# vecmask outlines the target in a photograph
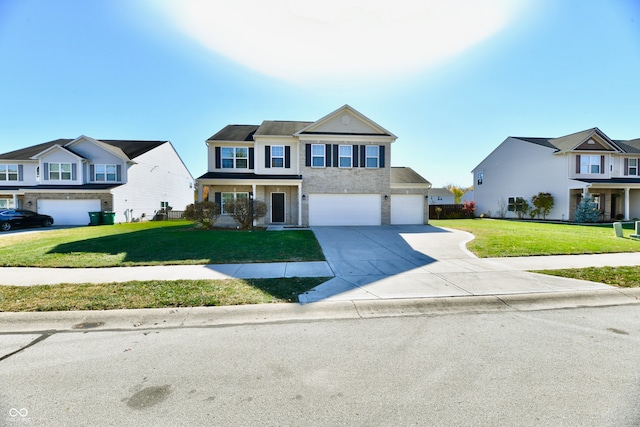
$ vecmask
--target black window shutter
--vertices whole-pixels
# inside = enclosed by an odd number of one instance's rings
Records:
[[[352,156],[353,167],[358,167],[358,145],[353,145]]]
[[[365,167],[366,165],[366,152],[365,145],[361,145],[360,148],[360,167]]]
[[[379,146],[379,166],[380,168],[384,168],[385,166],[385,146]]]
[[[576,155],[576,173],[580,173],[580,167],[581,157],[580,155]]]
[[[629,160],[630,159],[626,158],[624,160],[624,175],[627,176],[628,174],[628,170]]]
[[[254,148],[250,147],[249,150],[249,169],[254,169],[255,167],[255,157]]]
[[[214,199],[215,203],[217,203],[220,207],[221,205],[222,200],[221,196],[221,192],[215,192],[214,195]]]
[[[23,175],[23,165],[21,164],[19,165],[18,166],[18,179],[19,181],[23,181],[24,180]]]
[[[271,146],[267,145],[266,147],[265,145],[265,168],[270,168],[270,163],[271,159],[270,158],[270,154]]]
[[[95,179],[95,165],[91,164],[89,167],[89,175],[90,173],[89,181],[94,181]]]
[[[605,173],[605,157],[606,156],[602,155],[601,156],[600,162],[601,166],[600,170],[601,169],[600,173],[603,174]]]
[[[332,151],[331,148],[331,144],[326,144],[325,147],[325,167],[330,167],[331,165],[331,155]]]
[[[285,146],[285,168],[290,168],[291,166],[291,147],[289,146]]]
[[[306,144],[305,147],[305,166],[311,166],[311,144]]]
[[[215,154],[215,167],[216,169],[220,169],[221,167],[221,147],[216,147],[214,148]]]
[[[333,147],[333,167],[338,167],[339,163],[339,150],[338,145],[334,144]]]
[[[77,178],[77,165],[78,164],[74,163],[70,166],[72,166],[72,175],[71,179],[74,180],[78,179]]]
[[[122,167],[121,165],[117,165],[116,168],[116,180],[118,181],[122,181]]]
[[[43,172],[42,176],[44,180],[49,180],[49,164],[47,163],[43,163]]]

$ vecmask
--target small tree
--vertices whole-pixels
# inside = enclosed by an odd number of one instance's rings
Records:
[[[530,207],[529,204],[526,199],[518,197],[515,202],[515,209],[518,219],[523,219],[529,211]]]
[[[232,217],[241,229],[250,229],[253,221],[261,218],[265,216],[267,212],[266,202],[256,200],[251,200],[246,198],[244,199],[238,199],[234,201],[230,201],[225,204],[225,212],[230,213]]]
[[[498,216],[503,219],[505,218],[508,210],[508,206],[507,203],[504,198],[501,198],[498,202]]]
[[[467,187],[469,188],[462,187],[452,184],[448,184],[444,186],[447,189],[452,193],[454,194],[455,202],[455,204],[460,204],[462,196],[468,191],[473,189],[473,187]]]
[[[184,218],[191,221],[195,221],[199,225],[204,228],[208,229],[212,228],[220,215],[220,207],[217,203],[209,201],[201,201],[203,202],[198,202],[188,205],[184,213]]]
[[[554,197],[549,193],[541,192],[536,195],[532,196],[532,204],[536,207],[538,212],[542,214],[543,219],[546,219],[546,217],[550,212],[554,205]]]
[[[476,206],[475,201],[465,201],[464,200],[462,209],[466,216],[470,218],[474,217],[474,213],[476,209]]]
[[[598,221],[600,216],[600,211],[597,204],[596,204],[591,196],[588,195],[583,198],[581,202],[578,206],[576,212],[575,218],[576,222],[581,223],[594,223]]]

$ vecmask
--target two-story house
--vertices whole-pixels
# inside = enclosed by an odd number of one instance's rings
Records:
[[[198,178],[199,199],[219,202],[222,212],[219,224],[233,225],[225,207],[227,201],[242,198],[253,198],[266,202],[268,212],[262,223],[300,226],[323,225],[427,224],[428,219],[428,190],[431,184],[411,169],[391,167],[391,146],[397,137],[350,106],[346,105],[314,122],[292,121],[264,121],[259,125],[228,125],[206,141],[208,149],[208,172]]]
[[[509,137],[473,169],[474,181],[474,194],[478,214],[484,213],[494,217],[504,214],[508,217],[516,216],[520,200],[530,201],[532,196],[542,192],[549,192],[554,197],[554,206],[547,218],[558,220],[573,220],[578,205],[585,194],[589,194],[598,205],[601,212],[601,221],[640,218],[640,139],[621,141],[611,139],[596,127],[584,131],[556,138]]]
[[[184,210],[186,206],[194,201],[193,178],[169,141],[97,140],[83,135],[75,139],[60,139],[6,153],[0,155],[0,208],[22,208],[53,216],[56,225],[87,225],[90,219],[87,212],[104,211],[115,211],[115,222],[123,222],[150,219],[166,204],[177,210]]]

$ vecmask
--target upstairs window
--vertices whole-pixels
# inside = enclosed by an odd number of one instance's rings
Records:
[[[312,144],[311,149],[311,167],[325,167],[325,144]]]
[[[634,176],[638,175],[638,159],[636,158],[631,158],[629,159],[628,160],[628,165],[627,172],[628,170],[628,175],[634,175]]]
[[[367,168],[378,168],[379,162],[379,146],[375,145],[366,145],[366,162],[365,164]]]
[[[339,145],[339,167],[344,168],[352,168],[353,151],[353,147],[350,145]]]
[[[248,147],[221,147],[222,168],[243,169],[248,169],[248,159],[249,151]]]
[[[284,146],[271,146],[271,168],[284,168],[285,158],[285,151]]]
[[[477,175],[477,185],[482,185],[483,183],[483,172],[479,172]]]
[[[49,163],[49,180],[59,180],[68,181],[72,180],[72,172],[71,163]]]
[[[19,174],[18,173],[18,169],[19,169],[17,164],[0,164],[0,181],[18,181]]]
[[[96,164],[95,166],[94,181],[117,181],[117,169],[116,165],[112,165]]]
[[[602,156],[598,155],[580,155],[580,174],[598,174],[602,173],[601,168]]]

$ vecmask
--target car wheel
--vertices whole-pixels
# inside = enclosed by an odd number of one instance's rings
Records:
[[[45,219],[42,224],[43,227],[48,227],[52,226],[52,221],[49,219]]]
[[[9,231],[11,228],[11,224],[8,222],[2,222],[0,225],[0,230],[5,231]]]

